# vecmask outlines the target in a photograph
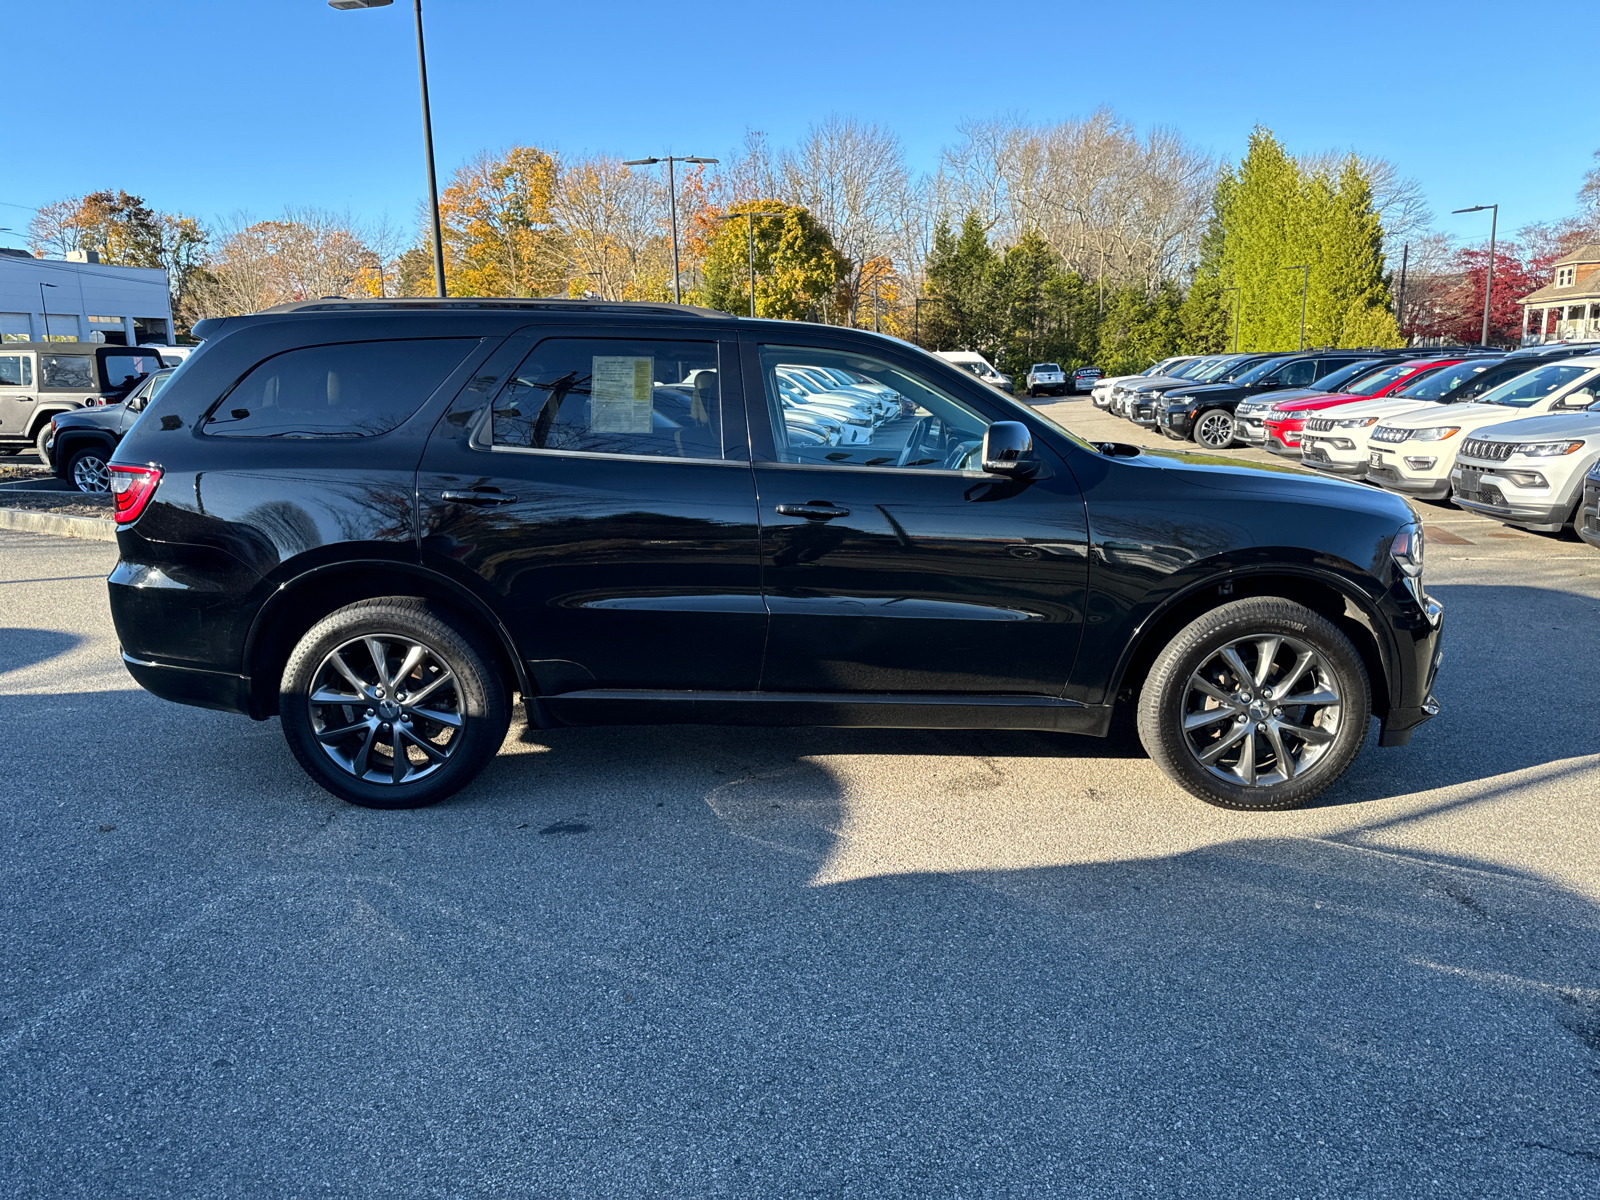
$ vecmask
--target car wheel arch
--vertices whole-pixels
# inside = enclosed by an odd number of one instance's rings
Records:
[[[62,465],[59,469],[64,470],[64,464],[70,460],[71,456],[84,449],[94,447],[104,451],[108,462],[114,453],[117,440],[92,430],[68,430],[58,433],[53,454],[54,462]]]
[[[530,706],[536,693],[526,666],[504,624],[478,596],[446,576],[417,564],[347,560],[318,566],[281,582],[259,607],[246,634],[242,655],[245,674],[250,680],[251,716],[260,720],[275,714],[281,674],[295,645],[310,628],[329,614],[356,601],[387,596],[413,597],[433,601],[480,631],[496,652],[496,665]]]
[[[1372,712],[1382,720],[1391,708],[1390,683],[1397,656],[1385,633],[1389,627],[1370,598],[1351,582],[1335,574],[1313,568],[1274,566],[1251,570],[1233,570],[1224,576],[1211,576],[1175,592],[1144,617],[1126,645],[1105,694],[1110,702],[1120,704],[1135,698],[1159,652],[1177,632],[1208,611],[1235,600],[1253,596],[1276,596],[1300,603],[1332,621],[1349,637],[1362,657],[1372,688]]]
[[[47,425],[51,418],[68,413],[82,411],[83,406],[57,404],[47,408],[37,406],[32,416],[26,434],[29,439],[36,437],[41,430]]]

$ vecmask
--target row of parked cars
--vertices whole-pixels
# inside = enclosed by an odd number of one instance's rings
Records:
[[[1510,353],[1472,346],[1397,350],[1341,350],[1176,357],[1156,364],[1139,375],[1103,379],[1092,394],[1095,405],[1173,438],[1218,451],[1239,444],[1259,446],[1320,472],[1370,483],[1415,499],[1444,500],[1528,530],[1554,533],[1572,525],[1585,540],[1600,547],[1600,345],[1536,346]]]

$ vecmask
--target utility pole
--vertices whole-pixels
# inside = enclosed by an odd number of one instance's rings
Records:
[[[672,291],[674,304],[682,304],[681,297],[678,228],[676,210],[675,177],[674,164],[679,161],[696,164],[717,164],[719,159],[699,156],[670,156],[650,157],[634,160],[625,160],[624,166],[646,166],[666,162],[668,169],[669,204],[673,271]]]
[[[1409,244],[1403,245],[1402,262],[1396,305],[1396,315],[1397,325],[1403,327],[1404,323],[1404,299],[1407,275]]]
[[[1490,322],[1492,289],[1498,210],[1498,204],[1488,206],[1480,205],[1453,211],[1454,214],[1478,212],[1487,209],[1492,211],[1491,228],[1480,341],[1480,345],[1487,345]]]

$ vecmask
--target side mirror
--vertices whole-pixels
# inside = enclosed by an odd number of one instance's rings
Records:
[[[1258,381],[1256,386],[1261,389],[1271,389],[1283,386],[1282,381],[1273,377],[1269,377]]]
[[[1029,478],[1038,472],[1042,463],[1035,455],[1030,431],[1022,423],[1013,421],[998,421],[989,426],[984,436],[981,455],[982,469],[986,472],[1017,478]]]
[[[1597,398],[1589,390],[1580,390],[1569,394],[1562,399],[1556,407],[1571,410],[1584,410],[1589,408],[1595,403]]]

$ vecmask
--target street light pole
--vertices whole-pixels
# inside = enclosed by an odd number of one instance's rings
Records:
[[[1498,204],[1488,206],[1480,205],[1453,211],[1454,214],[1478,212],[1487,209],[1492,211],[1490,240],[1480,341],[1480,345],[1487,345],[1490,321],[1492,288],[1498,211]]]
[[[1407,275],[1409,244],[1403,245],[1402,262],[1396,305],[1396,314],[1397,326],[1403,329],[1404,321],[1404,298]]]
[[[669,187],[669,208],[673,269],[672,291],[674,304],[681,304],[679,249],[676,203],[674,164],[679,161],[696,164],[717,164],[719,159],[699,156],[670,156],[650,157],[634,160],[625,160],[624,166],[646,166],[664,162],[668,165]]]
[[[1300,320],[1299,349],[1303,350],[1305,346],[1305,324],[1306,302],[1309,280],[1309,263],[1282,268],[1286,270],[1302,270],[1304,274],[1302,290],[1302,300]]]
[[[421,0],[413,0],[427,176],[432,227],[434,268],[436,283],[436,295],[441,298],[446,296],[442,234],[431,123],[431,115],[425,56]],[[389,6],[394,0],[328,0],[329,6],[337,10],[369,9]]]
[[[47,343],[53,340],[50,333],[48,318],[48,309],[44,293],[44,288],[57,288],[58,285],[40,282],[39,286],[41,301],[41,308],[45,329]]]
[[[754,259],[753,222],[756,216],[770,217],[775,216],[782,217],[782,213],[773,213],[756,210],[751,210],[744,212],[731,212],[721,217],[722,220],[730,220],[743,217],[748,219],[748,256],[750,299],[750,315],[753,319],[756,315],[755,289],[756,281],[756,273]]]
[[[1242,300],[1242,289],[1240,285],[1223,289],[1225,293],[1233,290],[1236,294],[1236,310],[1233,324],[1234,328],[1234,344],[1233,349],[1234,353],[1238,353],[1240,304]]]

